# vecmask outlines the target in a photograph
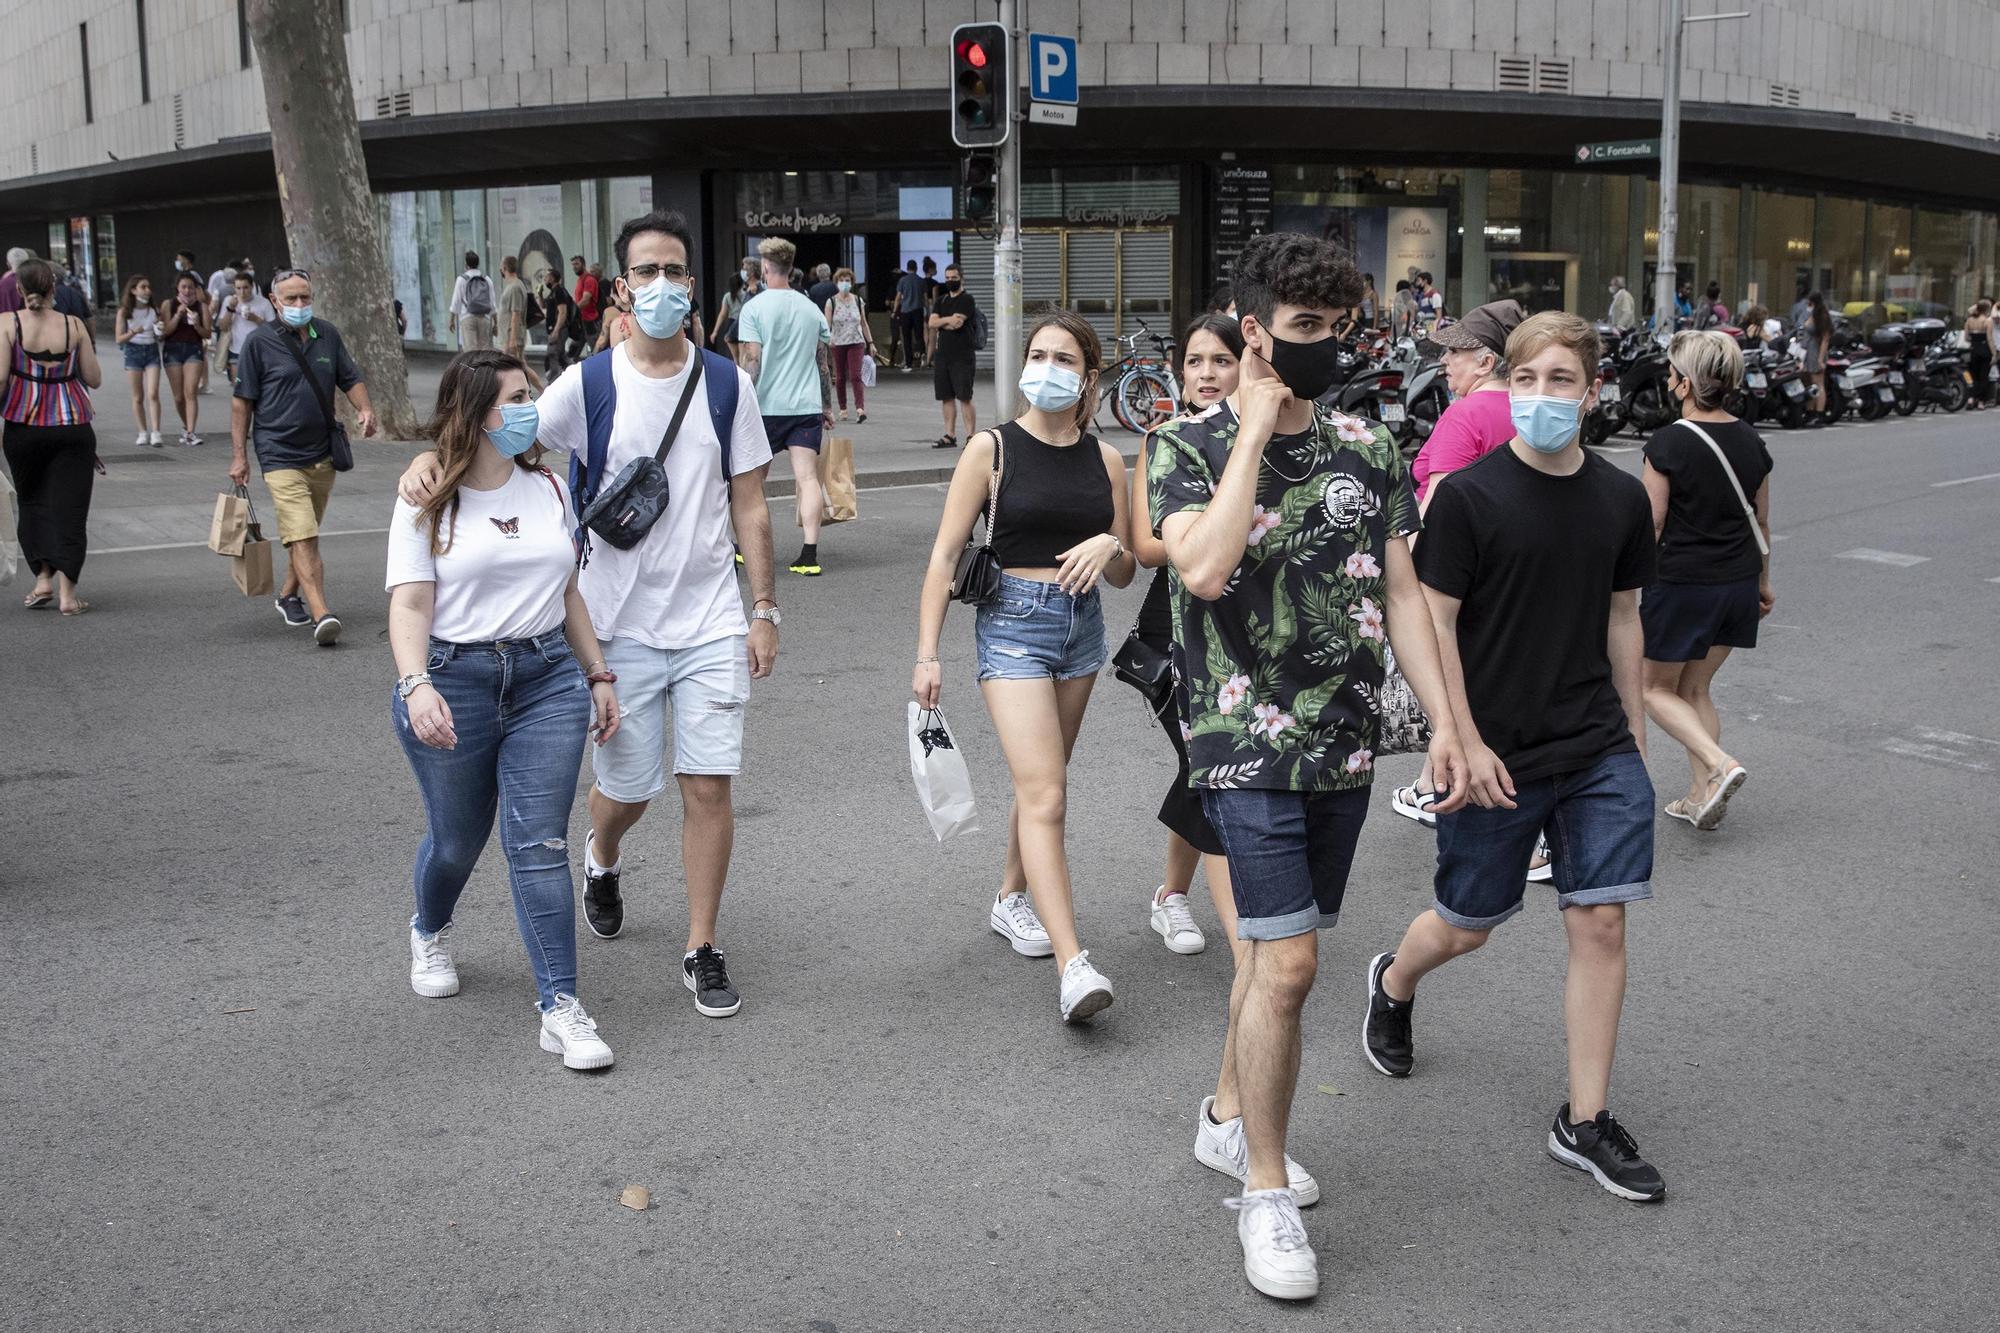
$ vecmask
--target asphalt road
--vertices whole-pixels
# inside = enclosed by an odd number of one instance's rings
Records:
[[[1629,1206],[1545,1158],[1540,1144],[1562,1091],[1561,934],[1545,902],[1424,986],[1416,1077],[1383,1080],[1359,1054],[1363,966],[1428,900],[1429,838],[1387,810],[1412,761],[1386,762],[1340,929],[1324,939],[1291,1145],[1326,1189],[1308,1220],[1324,1279],[1314,1308],[1280,1308],[1243,1282],[1227,1183],[1192,1160],[1193,1124],[1219,1049],[1229,954],[1172,957],[1146,928],[1162,840],[1152,815],[1170,758],[1129,690],[1105,679],[1072,765],[1071,845],[1084,937],[1119,995],[1094,1027],[1061,1027],[1051,966],[1014,957],[983,921],[1002,846],[994,831],[939,848],[913,799],[902,732],[915,584],[942,493],[936,486],[864,492],[862,521],[827,533],[827,578],[787,581],[779,675],[756,690],[722,940],[746,1002],[732,1021],[697,1016],[676,972],[685,919],[671,799],[627,843],[628,933],[582,943],[582,990],[619,1059],[606,1077],[573,1075],[536,1048],[532,989],[496,853],[483,862],[459,914],[460,997],[422,1001],[406,986],[409,865],[423,820],[391,731],[380,535],[329,537],[326,557],[348,638],[323,652],[233,590],[223,562],[197,546],[94,556],[86,584],[98,609],[76,621],[0,606],[0,899],[12,999],[0,1069],[0,1326],[39,1330],[529,1328],[706,1330],[1521,1329],[1965,1330],[1992,1326],[1999,1256],[1992,1044],[2000,705],[1992,686],[2000,587],[2000,417],[1960,416],[1774,437],[1778,605],[1761,646],[1723,671],[1718,697],[1752,782],[1715,836],[1661,821],[1655,900],[1631,915],[1632,976],[1613,1106],[1670,1183],[1663,1206]],[[1005,769],[971,685],[971,624],[959,614],[946,632],[946,696],[992,830],[1004,828]],[[1664,794],[1686,780],[1680,753],[1660,737],[1652,767]],[[1115,634],[1137,609],[1136,588],[1107,606]],[[649,1212],[618,1206],[626,1184],[652,1190]]]

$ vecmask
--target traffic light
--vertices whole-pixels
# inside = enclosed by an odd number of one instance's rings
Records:
[[[996,207],[998,164],[996,156],[990,152],[976,150],[965,155],[962,164],[963,202],[962,214],[967,221],[977,224],[990,221],[994,216]]]
[[[1010,132],[1013,82],[1010,70],[1010,45],[1006,28],[998,23],[967,23],[954,28],[951,95],[951,117],[953,140],[959,146],[969,148],[995,147],[1007,141]]]

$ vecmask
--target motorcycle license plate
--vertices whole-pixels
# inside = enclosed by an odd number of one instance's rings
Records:
[[[1766,376],[1760,373],[1747,373],[1745,379],[1748,387],[1761,390],[1766,388],[1768,383]]]
[[[1784,391],[1789,398],[1798,399],[1805,397],[1804,386],[1797,380],[1787,381],[1784,387]]]
[[[1853,388],[1850,380],[1846,375],[1836,375],[1833,382],[1838,389],[1847,390]]]
[[[1886,386],[1878,386],[1876,390],[1879,401],[1885,404],[1893,404],[1895,397],[1894,390]]]
[[[1384,424],[1401,424],[1406,418],[1405,409],[1400,403],[1385,403],[1380,406],[1381,418]]]
[[[1609,383],[1604,385],[1600,391],[1600,401],[1607,403],[1616,403],[1622,401],[1622,390],[1619,385]]]
[[[1893,385],[1901,385],[1905,383],[1905,376],[1903,372],[1899,371],[1890,371],[1887,376],[1889,383]]]

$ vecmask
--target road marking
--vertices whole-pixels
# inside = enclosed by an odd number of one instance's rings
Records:
[[[1931,558],[1868,548],[1857,548],[1852,550],[1838,553],[1836,557],[1884,564],[1899,567],[1910,567],[1927,562]]]
[[[1952,746],[1965,747],[1980,745],[2000,747],[2000,740],[1952,731],[1920,727],[1915,729],[1915,734],[1924,740]]]
[[[2000,479],[2000,472],[1996,472],[1963,478],[1932,483],[1932,488],[1945,488],[1985,481]]]
[[[1882,743],[1882,749],[1888,752],[1929,762],[1982,773],[1992,771],[1992,764],[1971,757],[1955,747],[1930,742],[1904,739],[1892,739]]]

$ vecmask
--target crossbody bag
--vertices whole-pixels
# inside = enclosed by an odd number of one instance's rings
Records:
[[[669,481],[663,464],[675,441],[690,404],[700,385],[705,357],[691,348],[688,381],[655,453],[632,460],[611,481],[600,488],[578,517],[583,527],[618,549],[628,550],[637,545],[664,514],[669,498]]]
[[[354,467],[351,443],[344,427],[336,417],[330,395],[323,390],[294,334],[287,331],[278,334],[297,363],[323,414],[327,430],[332,466],[336,472],[346,472]]]
[[[1746,494],[1735,471],[1718,443],[1697,423],[1683,419],[1679,423],[1694,432],[1709,448],[1721,468],[1742,508],[1761,556],[1768,557],[1772,551],[1764,535],[1751,501]]]

